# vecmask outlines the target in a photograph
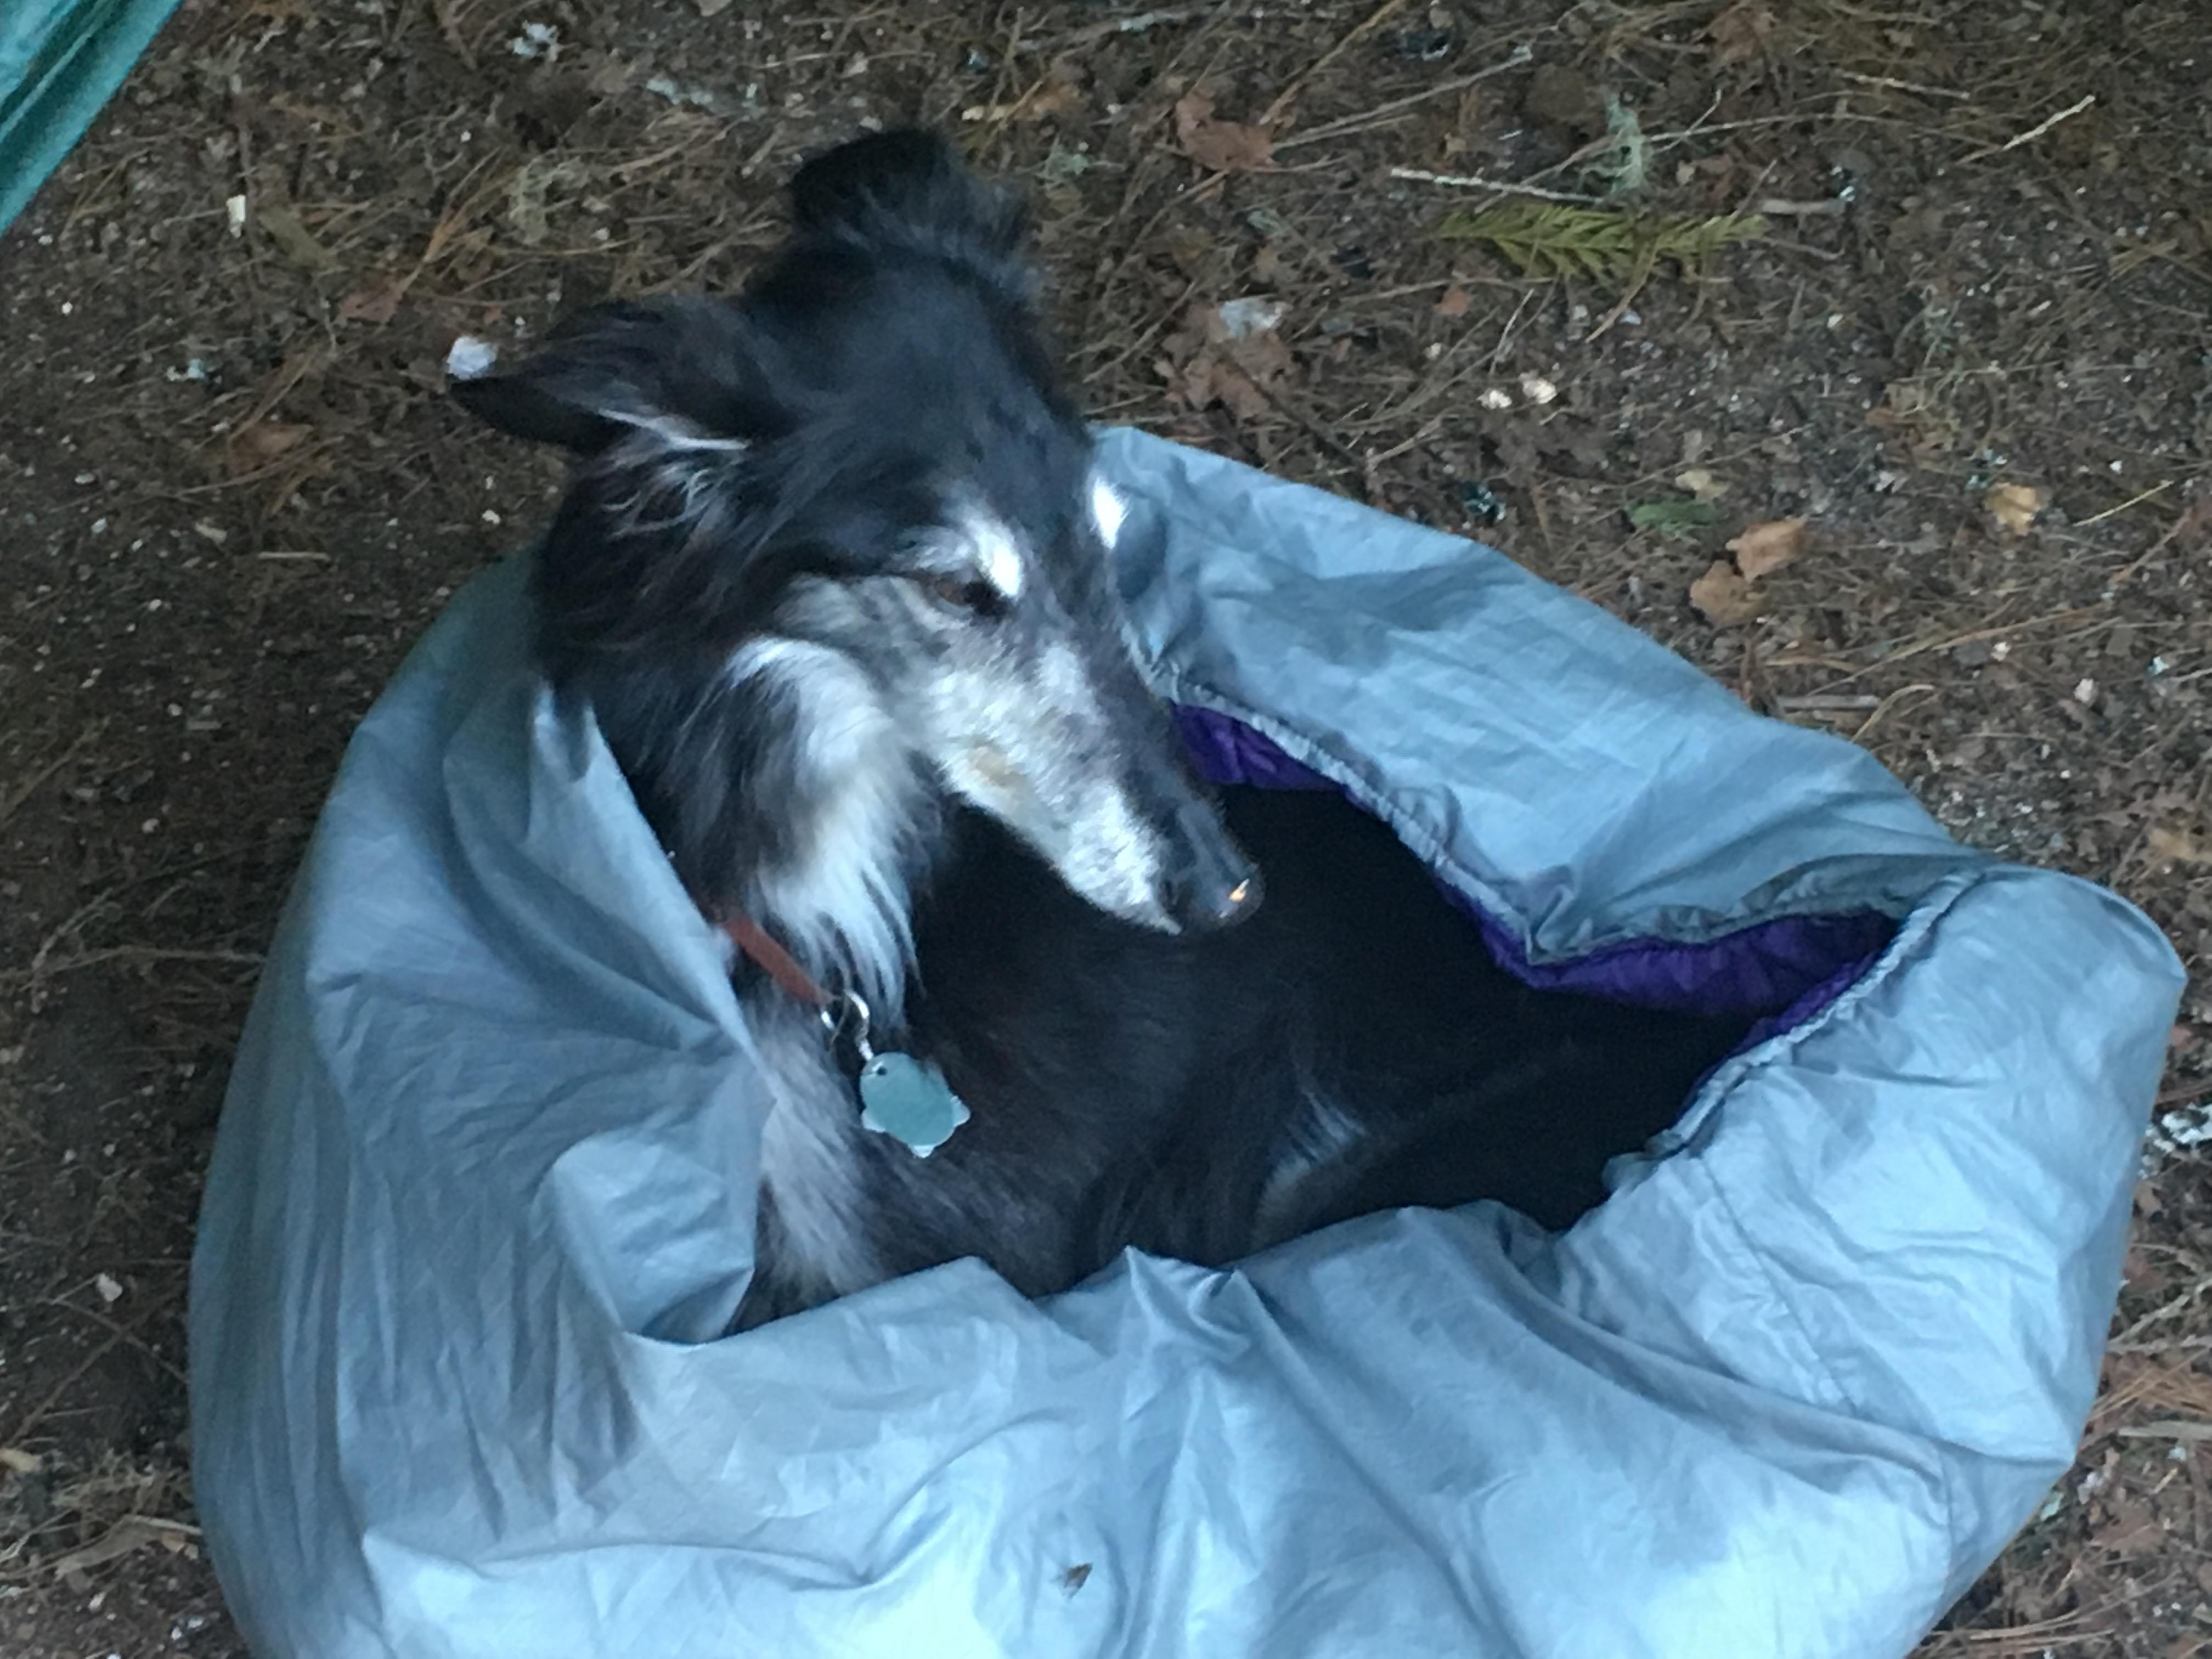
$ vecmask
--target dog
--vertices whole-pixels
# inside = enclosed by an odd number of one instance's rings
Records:
[[[684,885],[733,941],[732,980],[773,1104],[763,1128],[756,1269],[736,1323],[744,1329],[930,1266],[975,1255],[1031,1297],[1072,1286],[1128,1249],[1222,1265],[1320,1226],[1389,1207],[1498,1199],[1557,1229],[1603,1199],[1602,1165],[1673,1122],[1698,1079],[1741,1039],[1748,1020],[1692,1018],[1528,988],[1493,962],[1474,925],[1387,828],[1332,791],[1206,790],[1140,671],[1113,574],[1125,506],[1094,470],[1091,439],[1043,341],[1020,203],[976,177],[940,137],[904,130],[859,137],[806,163],[793,182],[791,240],[738,296],[604,303],[563,322],[526,362],[454,381],[457,399],[501,431],[571,452],[572,479],[538,553],[533,585],[538,658],[557,693],[587,706]]]

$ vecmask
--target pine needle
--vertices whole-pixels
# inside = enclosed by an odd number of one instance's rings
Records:
[[[1765,234],[1766,221],[1757,214],[1699,218],[1679,215],[1639,215],[1551,204],[1506,203],[1475,214],[1455,212],[1442,221],[1437,234],[1449,239],[1486,241],[1528,276],[1584,276],[1620,284],[1630,282],[1662,259],[1686,267],[1699,264],[1725,246]]]

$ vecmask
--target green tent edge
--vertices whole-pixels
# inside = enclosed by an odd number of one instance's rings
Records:
[[[4,231],[82,136],[179,3],[176,0],[21,0],[0,7],[0,231]]]

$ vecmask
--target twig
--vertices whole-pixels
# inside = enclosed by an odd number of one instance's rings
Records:
[[[54,948],[74,930],[81,929],[109,900],[103,897],[83,907],[46,939],[27,969],[0,970],[0,984],[20,982],[29,986],[34,1009],[44,998],[46,981],[61,974],[111,961],[192,962],[259,968],[264,960],[259,954],[218,950],[168,949],[142,945],[125,945],[81,951],[69,957],[55,960]]]
[[[1776,699],[1776,708],[1784,712],[1811,712],[1817,713],[1864,712],[1877,709],[1882,699],[1871,694],[1784,696]]]
[[[36,1406],[17,1421],[6,1439],[19,1444],[27,1440],[33,1429],[54,1410],[71,1388],[123,1341],[121,1334],[115,1334],[95,1345],[76,1366],[56,1383]]]
[[[1141,33],[1158,26],[1193,21],[1206,16],[1213,9],[1210,7],[1188,7],[1158,9],[1089,25],[1056,37],[1024,39],[1017,44],[1022,51],[1033,51],[1048,47],[1066,47],[1081,45],[1121,34]]]
[[[1810,201],[1800,201],[1767,197],[1758,203],[1755,210],[1762,216],[1775,217],[1842,216],[1850,205],[1840,198],[1830,198]]]
[[[2048,118],[2033,128],[2016,136],[2002,144],[1990,147],[1967,155],[1956,164],[1963,166],[2010,151],[2044,136],[2062,122],[2087,110],[2096,102],[2096,94],[2086,94],[2074,104]]]
[[[1462,91],[1494,76],[1528,64],[1532,58],[1532,50],[1526,43],[1516,46],[1507,58],[1486,68],[1379,105],[1358,115],[1348,117],[1276,141],[1272,148],[1277,152],[1300,145],[1355,132],[1431,99]]]
[[[1395,166],[1389,170],[1391,178],[1453,188],[1486,190],[1502,193],[1528,196],[1552,202],[1586,205],[1601,205],[1602,198],[1588,194],[1551,191],[1540,187],[1472,175],[1444,173]]]
[[[1373,11],[1300,74],[1294,76],[1260,116],[1256,125],[1265,129],[1273,129],[1287,112],[1306,84],[1357,43],[1376,29],[1403,7],[1407,0],[1383,0]]]
[[[1962,100],[1970,100],[1971,93],[1936,87],[1884,76],[1870,76],[1847,70],[1838,70],[1839,77],[1861,84],[1881,88],[1901,90]]]
[[[1591,344],[1605,335],[1628,313],[1634,301],[1647,284],[1657,264],[1657,251],[1655,244],[1647,243],[1639,255],[1624,290],[1606,314],[1582,339],[1582,344]]]
[[[62,1297],[48,1297],[47,1305],[64,1310],[90,1320],[132,1346],[180,1383],[188,1383],[189,1379],[183,1370],[155,1350],[148,1341],[136,1332],[98,1311],[78,1305]]]
[[[2080,521],[2075,528],[2084,528],[2102,521],[2157,495],[2171,488],[2174,481],[2167,479],[2142,491],[2124,501]],[[0,819],[4,819],[5,812],[0,812]]]
[[[2149,1355],[2212,1350],[2212,1334],[2142,1340],[2117,1339],[2106,1344],[2106,1352],[2115,1354],[2145,1354]]]
[[[2123,1426],[2115,1431],[2120,1438],[2174,1440],[2183,1442],[2212,1442],[2212,1422],[2187,1419],[2163,1419],[2137,1425]]]
[[[474,54],[460,31],[456,0],[433,0],[432,11],[439,33],[448,46],[461,60],[465,67],[472,71],[477,68]]]
[[[1768,236],[1753,239],[1760,244],[1832,262],[1838,260],[1843,257],[1839,252],[1785,239]]]
[[[1923,683],[1901,687],[1883,698],[1853,735],[1851,740],[1854,744],[1863,744],[1878,723],[1906,697],[1935,694],[1938,687]]]
[[[18,971],[23,977],[45,977],[106,962],[118,960],[197,962],[258,967],[264,961],[259,953],[208,949],[170,949],[138,945],[124,945],[88,950],[62,960],[36,960],[30,969]]]
[[[2136,1342],[2148,1328],[2164,1320],[2189,1310],[2212,1285],[2212,1280],[2199,1280],[2136,1320],[2112,1338],[2107,1346],[2114,1352],[2121,1351],[2121,1345]]]
[[[1954,635],[1931,638],[1902,647],[1831,682],[1831,689],[1927,652],[1947,650],[1985,639],[1993,639],[2085,617],[2104,608],[2101,604],[2069,609],[2011,623],[1994,625]]]
[[[36,792],[51,776],[70,763],[101,728],[96,726],[87,727],[58,756],[34,770],[11,793],[0,799],[0,824],[4,824]]]

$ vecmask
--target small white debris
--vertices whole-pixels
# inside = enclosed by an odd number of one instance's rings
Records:
[[[2084,678],[2076,684],[2072,694],[2075,702],[2086,706],[2094,703],[2097,694],[2097,685],[2094,678]]]
[[[1558,387],[1553,381],[1541,376],[1531,374],[1522,375],[1518,383],[1523,394],[1531,403],[1540,405],[1547,405],[1554,401],[1558,395]]]
[[[448,377],[458,381],[481,378],[489,373],[497,362],[498,349],[491,343],[475,337],[463,336],[455,340],[449,350],[446,368]]]
[[[2184,1153],[2194,1152],[2212,1143],[2212,1097],[2184,1106],[2160,1115],[2146,1130],[2140,1168],[2145,1176],[2154,1174],[2165,1163]]]
[[[501,515],[494,509],[485,508],[481,514],[483,521],[488,525],[496,526],[503,523]]]
[[[1514,407],[1511,395],[1501,388],[1492,387],[1486,390],[1479,396],[1478,402],[1485,408],[1494,410],[1505,410]]]
[[[234,237],[242,236],[246,223],[247,212],[247,198],[242,192],[228,197],[225,204],[228,232]]]
[[[1994,660],[2002,661],[2009,656],[2012,647],[2008,641],[1998,641],[1991,646],[1991,656]]]
[[[226,531],[211,522],[202,520],[193,522],[192,528],[195,534],[218,546],[227,543],[228,536]]]
[[[2155,678],[2165,674],[2170,671],[2171,664],[2162,654],[2153,658],[2148,665],[2146,672],[2149,677]]]
[[[203,382],[207,380],[209,372],[205,361],[196,356],[190,359],[181,370],[173,368],[165,370],[165,379],[173,383]]]
[[[1218,312],[1220,325],[1225,337],[1233,341],[1274,330],[1286,311],[1283,301],[1258,297],[1247,297],[1224,302]]]
[[[111,1305],[120,1299],[125,1291],[121,1284],[107,1273],[100,1272],[94,1276],[94,1285],[102,1302]]]
[[[142,833],[149,836],[157,833],[161,826],[161,821],[157,818],[149,818],[142,823],[141,828]]]
[[[520,33],[507,42],[509,51],[515,56],[526,59],[544,58],[550,62],[556,58],[561,48],[558,27],[554,24],[539,21],[530,21],[523,24]]]
[[[2166,1113],[2159,1119],[2159,1131],[2178,1149],[2192,1148],[2212,1142],[2212,1102],[2201,1102],[2194,1105]]]

